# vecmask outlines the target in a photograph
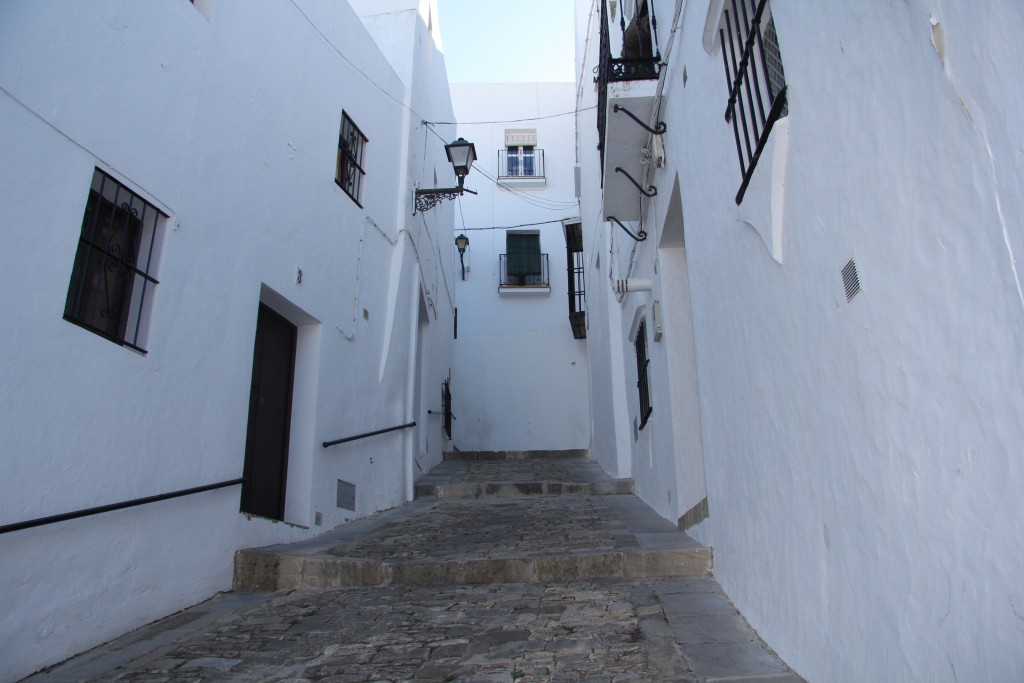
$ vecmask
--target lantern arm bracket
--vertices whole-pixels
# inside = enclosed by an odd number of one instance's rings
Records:
[[[460,186],[451,188],[419,189],[415,190],[415,202],[413,216],[418,212],[426,212],[446,200],[453,200],[467,192],[474,195],[479,193]]]

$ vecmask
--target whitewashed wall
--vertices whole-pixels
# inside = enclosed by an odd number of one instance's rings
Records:
[[[424,5],[409,0],[393,31],[404,36],[410,70],[396,73],[347,3],[206,3],[59,2],[59,12],[30,1],[12,0],[0,6],[0,129],[4,159],[0,207],[3,300],[2,311],[16,324],[0,342],[0,429],[6,443],[0,489],[0,525],[235,478],[242,472],[257,305],[261,299],[299,325],[285,524],[240,515],[238,487],[0,536],[0,642],[0,680],[12,680],[230,587],[234,550],[298,539],[406,500],[417,466],[439,461],[445,445],[436,425],[331,449],[320,448],[322,441],[415,419],[414,386],[439,383],[448,371],[452,322],[451,271],[451,209],[423,221],[412,217],[411,188],[427,167],[445,164],[442,146],[424,148],[422,118],[451,117],[442,56],[426,27]],[[131,352],[61,319],[90,180],[95,166],[110,172],[167,213],[146,356]],[[335,160],[343,108],[369,138],[361,209],[334,182]],[[356,483],[356,512],[336,507],[335,480]]]
[[[565,240],[561,220],[578,217],[574,176],[573,119],[571,115],[524,121],[573,111],[573,85],[568,83],[452,85],[453,101],[459,126],[437,126],[439,133],[452,139],[461,136],[474,143],[479,157],[465,184],[480,195],[463,195],[454,235],[464,231],[471,241],[465,256],[466,280],[462,281],[457,253],[453,245],[459,314],[452,380],[454,414],[453,443],[460,450],[556,450],[588,448],[590,439],[586,357],[586,341],[573,339],[568,313]],[[498,228],[553,220],[516,229],[540,233],[541,253],[547,253],[551,288],[548,293],[512,297],[499,295],[499,255],[506,253],[506,230]],[[546,185],[534,188],[515,186],[515,192],[499,187],[490,179],[499,177],[498,151],[505,149],[505,129],[536,129],[537,147],[544,150]],[[446,177],[441,184],[455,184]]]
[[[1024,470],[1017,452],[1024,441],[1021,355],[1024,321],[1018,261],[1022,243],[1021,134],[1016,122],[1024,111],[1024,94],[1015,73],[1024,21],[1015,3],[999,1],[981,6],[931,0],[803,5],[775,1],[774,13],[789,90],[788,152],[775,172],[775,221],[771,216],[770,167],[763,158],[743,207],[733,201],[740,182],[733,132],[723,118],[727,96],[720,52],[703,48],[709,2],[689,0],[677,22],[670,21],[676,2],[656,2],[663,51],[673,23],[679,27],[665,78],[666,166],[650,176],[661,192],[649,215],[657,228],[671,223],[669,191],[678,179],[691,293],[709,518],[690,532],[715,549],[715,574],[738,607],[773,648],[809,681],[1007,681],[1024,679],[1024,650],[1021,646],[1024,514],[1018,501]],[[591,367],[611,366],[633,316],[609,298],[608,343],[596,344],[594,300],[591,296]],[[618,269],[644,269],[655,257],[653,243],[631,255],[614,237],[608,247]],[[577,3],[580,73],[589,74],[596,53],[585,51],[588,1]],[[864,290],[847,304],[839,272],[854,256]],[[582,213],[596,217],[601,195],[591,176]],[[581,154],[591,154],[593,119],[580,115]],[[624,424],[615,401],[602,407],[618,434]],[[621,393],[631,397],[628,347]],[[654,490],[644,497],[661,510]]]

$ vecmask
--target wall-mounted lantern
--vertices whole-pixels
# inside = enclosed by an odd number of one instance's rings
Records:
[[[419,189],[415,190],[415,212],[425,212],[432,208],[442,201],[448,199],[454,199],[466,192],[477,194],[476,192],[464,188],[464,181],[477,157],[474,144],[461,138],[445,146],[448,159],[452,164],[458,181],[458,186],[453,188]]]
[[[460,256],[460,263],[462,267],[462,280],[465,281],[465,274],[464,255],[469,243],[469,238],[463,234],[461,234],[455,238],[455,243]]]

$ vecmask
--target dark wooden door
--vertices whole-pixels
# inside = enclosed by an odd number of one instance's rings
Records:
[[[282,521],[284,514],[291,404],[297,329],[292,324],[261,303],[259,307],[255,341],[244,470],[245,482],[242,488],[241,511]]]

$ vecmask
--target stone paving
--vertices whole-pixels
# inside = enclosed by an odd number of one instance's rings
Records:
[[[186,682],[271,681],[279,683],[323,682],[542,683],[666,683],[727,681],[798,683],[802,681],[759,639],[705,569],[697,576],[681,576],[679,567],[667,563],[640,577],[626,571],[612,577],[582,578],[572,563],[559,568],[569,572],[542,580],[416,584],[396,581],[383,585],[227,593],[141,629],[26,680],[32,683],[61,683],[71,681]],[[608,557],[607,553],[654,552],[657,546],[669,545],[673,551],[704,550],[630,495],[507,498],[421,501],[343,527],[303,544],[259,551],[267,558],[285,552],[304,557],[359,555],[364,561],[411,562],[423,571],[465,555],[486,558],[520,556],[562,559],[575,551],[583,557]],[[552,466],[547,459],[537,464],[538,474]],[[508,480],[514,483],[529,475],[529,470]]]

